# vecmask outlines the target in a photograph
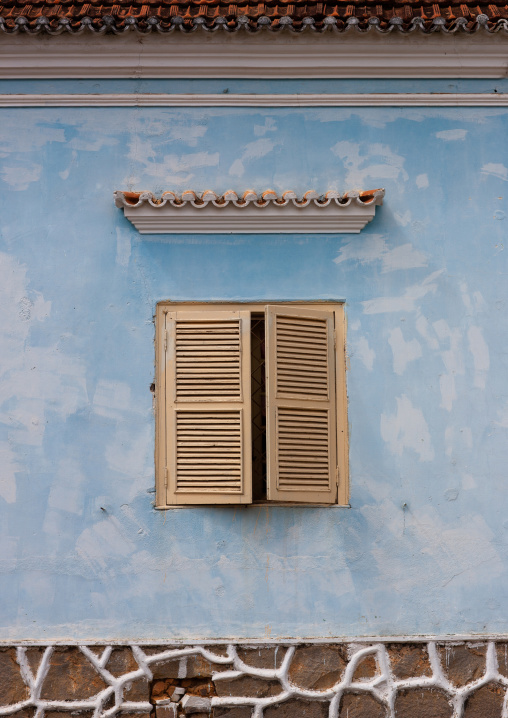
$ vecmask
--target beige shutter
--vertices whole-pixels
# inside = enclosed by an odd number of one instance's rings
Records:
[[[266,312],[267,359],[266,363],[267,399],[267,495],[269,500],[314,503],[334,503],[337,497],[336,422],[334,311],[299,309],[294,307],[268,306]]]
[[[209,504],[250,503],[252,499],[251,482],[251,456],[250,341],[250,315],[248,311],[184,311],[168,312],[166,316],[166,357],[167,504]]]

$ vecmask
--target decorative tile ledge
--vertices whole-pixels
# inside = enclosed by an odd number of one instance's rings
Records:
[[[436,718],[505,718],[508,682],[508,641],[507,637],[496,640],[431,641],[421,642],[383,640],[370,644],[362,642],[248,643],[203,645],[165,644],[161,645],[7,646],[0,648],[0,715],[32,716],[36,710],[37,718],[54,718],[63,712],[84,718],[123,715],[163,718],[179,718],[193,713],[196,718],[298,718],[404,718],[427,715]]]
[[[228,34],[243,31],[254,33],[269,31],[275,33],[319,33],[332,32],[340,34],[349,32],[410,35],[416,31],[426,34],[436,33],[451,34],[459,33],[472,34],[482,31],[492,34],[508,30],[505,3],[484,6],[484,12],[477,12],[481,7],[472,3],[459,5],[441,15],[439,4],[433,6],[434,11],[430,17],[426,15],[427,7],[422,3],[413,3],[408,14],[396,16],[399,5],[389,2],[372,6],[351,5],[352,10],[343,6],[341,18],[335,4],[313,13],[306,4],[293,3],[288,9],[283,6],[274,11],[270,5],[262,3],[237,6],[223,2],[208,2],[214,11],[207,14],[199,13],[199,3],[181,2],[179,12],[170,15],[164,12],[163,2],[153,2],[150,7],[151,13],[131,6],[130,11],[117,6],[78,2],[57,13],[49,2],[43,2],[30,13],[25,12],[22,2],[0,4],[0,31],[10,35],[21,33],[54,35],[67,34],[77,35],[84,32],[118,35],[135,31],[144,35],[157,32],[167,34],[175,32],[189,33],[198,30]]]
[[[153,233],[191,234],[198,233],[242,234],[289,233],[358,233],[374,218],[376,205],[382,205],[385,192],[382,188],[368,191],[340,194],[332,190],[321,196],[314,191],[309,191],[300,199],[293,191],[287,191],[279,196],[270,189],[259,195],[250,190],[239,196],[233,191],[229,191],[220,196],[208,190],[199,195],[192,191],[187,191],[178,196],[172,192],[165,192],[159,200],[150,192],[128,192],[118,191],[114,193],[116,206],[124,209],[125,215],[142,234]]]

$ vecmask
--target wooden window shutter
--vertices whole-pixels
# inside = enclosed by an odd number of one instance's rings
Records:
[[[266,309],[266,332],[267,354],[266,370],[267,396],[267,495],[269,500],[314,503],[334,503],[337,498],[337,477],[335,361],[334,312],[330,310],[311,310],[269,305]]]
[[[251,478],[252,473],[250,371],[250,313],[246,311],[184,311],[166,312],[166,366],[167,504],[211,504],[250,503],[252,499]]]

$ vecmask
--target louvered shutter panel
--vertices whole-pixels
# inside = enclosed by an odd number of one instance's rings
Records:
[[[178,311],[166,313],[167,362],[166,367],[167,470],[167,504],[205,504],[250,503],[252,499],[251,482],[251,460],[250,337],[250,313],[241,311],[211,311],[201,312]]]
[[[335,503],[337,496],[335,358],[333,311],[300,309],[292,307],[268,306],[266,312],[267,363],[266,368],[267,394],[267,495],[269,500],[315,503]]]

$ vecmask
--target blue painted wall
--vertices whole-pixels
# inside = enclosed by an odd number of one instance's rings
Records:
[[[178,637],[316,637],[434,633],[507,632],[508,548],[506,469],[508,462],[508,386],[506,253],[508,168],[507,109],[200,109],[2,109],[0,136],[1,237],[0,265],[0,638],[160,639]],[[156,302],[166,299],[343,299],[347,301],[351,508],[206,508],[158,512],[154,510],[153,323]],[[141,237],[113,203],[113,189],[285,190],[373,188],[386,187],[386,202],[361,235]],[[42,91],[36,83],[17,83],[9,91]],[[275,91],[295,91],[289,83],[276,83]],[[199,91],[214,91],[215,86],[203,82]]]

